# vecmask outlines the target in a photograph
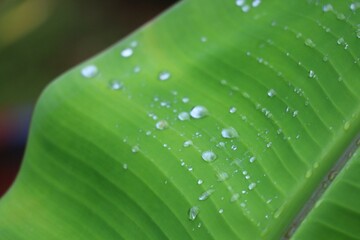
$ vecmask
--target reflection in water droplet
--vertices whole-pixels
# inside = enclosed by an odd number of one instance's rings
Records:
[[[202,155],[202,159],[207,162],[211,162],[215,161],[217,157],[215,153],[210,150],[203,152]]]
[[[178,114],[178,119],[182,121],[189,120],[190,118],[190,117],[189,113],[185,112],[182,112]]]
[[[232,128],[234,127],[230,127],[228,128],[222,129],[221,134],[223,138],[229,138],[227,139],[236,138],[238,137],[238,133],[237,133],[236,129]]]
[[[188,214],[188,219],[192,221],[194,221],[197,217],[200,211],[199,207],[195,206],[194,206],[190,208]]]
[[[132,56],[133,52],[134,51],[130,48],[127,48],[121,51],[121,56],[125,58],[127,58],[131,56]]]
[[[184,142],[183,145],[184,147],[188,147],[193,145],[193,142],[190,140],[188,140]]]
[[[250,183],[248,187],[249,190],[253,190],[256,186],[256,183],[252,182],[254,183]]]
[[[203,106],[195,106],[191,111],[190,113],[191,117],[196,118],[194,119],[199,119],[207,116],[208,114],[208,109]]]
[[[159,130],[164,130],[169,127],[169,125],[167,121],[165,120],[161,120],[156,123],[156,128]]]
[[[169,72],[165,71],[164,71],[160,73],[158,79],[162,81],[168,80],[171,76],[171,74]]]
[[[81,70],[81,72],[82,76],[86,78],[91,78],[95,77],[98,73],[98,70],[96,66],[94,65],[90,65],[85,67]]]
[[[268,96],[272,98],[273,97],[277,94],[275,90],[274,89],[270,89],[267,93]]]
[[[215,192],[215,191],[214,189],[210,189],[204,192],[199,196],[198,200],[203,201],[209,198],[211,194]]]

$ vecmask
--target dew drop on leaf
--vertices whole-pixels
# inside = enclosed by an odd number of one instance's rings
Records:
[[[333,6],[330,4],[325,4],[322,8],[323,12],[326,12],[333,11]]]
[[[234,107],[230,107],[229,111],[230,113],[234,113],[238,110]]]
[[[271,99],[273,97],[277,94],[275,90],[274,89],[270,89],[267,93],[267,94]]]
[[[215,191],[214,189],[210,189],[206,191],[201,194],[198,199],[200,201],[204,201],[210,197]]]
[[[183,143],[183,147],[189,147],[193,145],[193,142],[190,140],[188,140]]]
[[[110,88],[113,90],[119,90],[123,88],[123,83],[122,83],[117,80],[114,80],[110,82]]]
[[[158,78],[160,81],[164,81],[169,79],[171,76],[171,74],[169,72],[165,71],[164,71],[160,73]]]
[[[200,211],[199,207],[195,206],[194,206],[190,208],[188,212],[188,219],[192,221],[194,221],[197,217]]]
[[[81,72],[82,76],[86,78],[91,78],[95,77],[98,73],[98,70],[96,66],[94,65],[90,65],[85,67],[81,70]]]
[[[253,0],[252,5],[252,7],[257,7],[261,4],[261,0]]]
[[[315,72],[312,70],[310,70],[309,73],[308,77],[309,76],[311,78],[315,78],[316,76]]]
[[[235,3],[236,5],[241,7],[242,6],[245,4],[245,0],[236,0]]]
[[[187,97],[183,97],[182,100],[183,103],[187,103],[191,100]]]
[[[160,130],[164,130],[168,128],[169,126],[168,122],[165,120],[161,120],[157,122],[155,126],[156,126],[156,129]]]
[[[207,162],[211,162],[215,161],[217,157],[215,153],[213,151],[209,150],[208,151],[204,151],[202,154],[202,159]]]
[[[189,120],[190,118],[190,117],[189,113],[185,112],[182,112],[178,114],[178,119],[182,121]]]
[[[224,172],[221,172],[217,174],[218,181],[222,182],[228,179],[229,177],[228,173]]]
[[[125,162],[123,165],[123,169],[126,170],[128,169],[128,166]]]
[[[313,48],[317,45],[309,38],[308,37],[305,41],[305,45],[309,47]]]
[[[253,190],[256,186],[256,183],[253,182],[249,184],[248,188],[249,190]]]
[[[218,212],[221,214],[225,211],[221,208],[221,210],[220,208]]]
[[[255,162],[256,159],[253,155],[251,158],[250,156],[249,162],[251,163]]]
[[[131,48],[127,48],[121,51],[121,56],[125,58],[127,58],[133,55],[133,50]]]
[[[195,106],[190,112],[191,117],[194,117],[192,118],[198,119],[206,117],[209,113],[207,109],[203,106]]]
[[[351,3],[349,7],[352,11],[355,11],[360,8],[360,2],[353,2],[355,3]]]
[[[136,145],[132,147],[131,151],[134,153],[136,153],[140,151],[140,147],[137,145]]]
[[[236,129],[232,128],[234,127],[228,127],[230,128],[226,128],[222,129],[221,134],[223,138],[232,139],[232,138],[236,138],[238,137],[238,133],[237,133]]]
[[[203,180],[201,179],[200,178],[197,182],[198,186],[199,185],[203,184]]]

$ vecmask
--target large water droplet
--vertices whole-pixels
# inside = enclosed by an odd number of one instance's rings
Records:
[[[211,162],[215,161],[217,157],[215,153],[213,151],[209,150],[202,153],[202,159],[207,162]]]
[[[169,72],[165,71],[164,71],[160,73],[158,79],[162,81],[168,80],[171,76],[171,74]]]
[[[234,127],[230,127],[228,128],[222,129],[221,134],[223,138],[229,138],[227,139],[236,138],[238,137],[238,133],[237,133],[236,129],[232,128]]]
[[[165,120],[161,120],[156,123],[156,128],[159,130],[164,130],[169,127],[169,125],[167,121]]]
[[[90,65],[85,67],[81,70],[81,72],[82,76],[86,78],[91,78],[95,77],[98,73],[98,70],[96,66],[94,65]]]
[[[207,199],[211,196],[211,194],[215,192],[215,191],[214,189],[210,189],[204,192],[199,196],[198,200],[203,201]]]
[[[190,112],[191,117],[196,118],[194,119],[199,119],[205,117],[209,114],[208,109],[203,106],[195,106]]]
[[[195,206],[194,206],[190,208],[188,214],[188,219],[192,221],[194,221],[197,217],[200,211],[199,207]]]
[[[185,112],[182,112],[178,114],[178,119],[182,121],[189,120],[190,118],[190,117],[189,113]]]
[[[133,55],[133,50],[131,48],[127,48],[121,51],[121,56],[125,58],[127,58]]]

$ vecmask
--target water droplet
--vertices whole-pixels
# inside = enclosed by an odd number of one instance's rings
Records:
[[[94,65],[90,65],[85,67],[81,70],[81,72],[82,76],[86,78],[91,78],[95,77],[98,73],[98,70],[96,66]]]
[[[236,145],[232,145],[231,148],[231,150],[236,151],[237,150],[237,146]]]
[[[352,11],[355,11],[360,8],[360,2],[353,2],[355,3],[351,3],[350,6],[349,6]]]
[[[195,118],[196,119],[204,118],[205,117],[209,114],[207,108],[206,108],[203,106],[195,106],[191,111],[190,113],[191,117]]]
[[[159,130],[164,130],[168,128],[169,126],[168,122],[165,120],[161,120],[156,123],[156,128]]]
[[[218,212],[221,214],[225,211],[221,208],[221,210],[220,208]]]
[[[244,13],[251,11],[250,10],[250,6],[248,5],[243,5],[241,8]]]
[[[142,70],[141,69],[139,66],[135,66],[133,71],[135,72],[133,73],[138,73]]]
[[[256,183],[253,182],[249,184],[248,188],[249,190],[253,190],[256,186]]]
[[[189,147],[193,145],[193,142],[190,140],[188,140],[183,143],[183,147]]]
[[[215,191],[214,189],[210,189],[204,192],[199,196],[198,200],[203,201],[207,199],[211,196],[211,194],[215,192]]]
[[[349,121],[345,122],[344,126],[344,130],[348,130],[349,129],[351,125]]]
[[[164,71],[160,73],[158,78],[160,81],[164,81],[169,79],[171,76],[171,74],[169,72],[165,71]]]
[[[136,153],[140,151],[140,147],[137,145],[136,145],[132,147],[131,151],[134,153]]]
[[[121,56],[125,58],[127,58],[133,55],[133,50],[131,48],[127,48],[121,51]]]
[[[229,177],[229,175],[225,172],[221,172],[217,174],[218,181],[222,182],[223,181],[227,180]]]
[[[187,103],[191,100],[187,97],[183,97],[185,98],[182,98],[182,101],[183,103]]]
[[[236,0],[235,3],[236,5],[240,7],[244,5],[245,4],[245,0]]]
[[[202,159],[207,162],[211,162],[215,161],[217,157],[215,153],[213,151],[209,150],[208,151],[204,151],[202,154]]]
[[[331,4],[327,4],[322,7],[323,12],[326,12],[333,11],[333,6]]]
[[[234,202],[238,200],[240,198],[240,194],[239,193],[235,193],[231,196],[230,201],[230,202]]]
[[[337,44],[340,45],[345,43],[345,41],[343,37],[342,37],[337,40]]]
[[[308,77],[309,76],[311,78],[315,78],[316,76],[315,72],[312,70],[310,70],[309,73]]]
[[[185,112],[182,112],[178,114],[178,119],[182,121],[189,120],[190,118],[190,117],[189,113]]]
[[[270,89],[267,93],[268,96],[272,98],[273,97],[277,94],[275,90],[274,89]]]
[[[338,13],[337,16],[338,19],[341,20],[345,20],[346,18],[344,14],[342,13]]]
[[[230,107],[229,111],[230,113],[234,113],[238,110],[234,107]]]
[[[253,155],[249,160],[250,164],[251,163],[255,162],[256,159]]]
[[[203,184],[203,180],[201,179],[200,178],[197,182],[198,186],[199,185]]]
[[[237,133],[236,129],[232,128],[234,127],[230,127],[228,128],[222,129],[221,134],[223,138],[232,139],[232,138],[236,138],[238,137],[238,133]]]
[[[201,37],[200,41],[201,39],[201,42],[205,43],[203,42],[207,42],[207,38],[203,36],[204,37]]]
[[[128,164],[124,163],[123,165],[123,169],[126,170],[128,169]]]
[[[294,117],[298,116],[299,112],[298,110],[295,110],[292,115]]]
[[[110,88],[113,90],[119,90],[123,88],[123,83],[122,83],[117,80],[113,80],[115,81],[111,81],[110,84]]]
[[[312,170],[310,169],[306,172],[305,177],[306,178],[310,178],[312,175]]]
[[[261,4],[261,0],[253,0],[252,5],[252,7],[257,7]]]
[[[313,48],[317,45],[309,38],[308,37],[305,41],[305,45],[309,47]]]
[[[197,217],[200,211],[199,207],[195,206],[194,206],[190,208],[188,214],[188,219],[192,221],[194,221]]]

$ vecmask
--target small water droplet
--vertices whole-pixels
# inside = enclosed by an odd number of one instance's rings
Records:
[[[202,154],[202,159],[207,162],[211,162],[215,161],[217,157],[215,153],[213,151],[209,150],[208,151],[204,151]]]
[[[355,11],[360,8],[360,2],[353,2],[355,3],[351,3],[349,7],[352,11]]]
[[[171,76],[171,75],[168,71],[164,71],[160,73],[158,79],[161,81],[163,81],[168,80]]]
[[[295,110],[292,115],[293,117],[297,117],[299,113],[299,111],[297,110]]]
[[[178,114],[178,119],[182,121],[189,120],[190,118],[190,117],[189,113],[185,112],[182,112]]]
[[[231,150],[236,151],[237,150],[237,146],[236,145],[232,145],[231,148]]]
[[[232,128],[234,127],[228,127],[230,128],[226,128],[222,129],[221,134],[223,138],[232,139],[232,138],[236,138],[238,137],[238,133],[237,133],[236,129]]]
[[[323,12],[326,12],[333,11],[333,6],[331,4],[327,4],[322,7]]]
[[[277,93],[276,92],[274,89],[270,89],[267,93],[267,95],[271,98],[275,96],[276,96]]]
[[[202,40],[200,41],[204,43],[207,42],[207,38],[203,36],[203,38],[202,36],[200,40]]]
[[[199,207],[195,206],[194,206],[190,208],[188,214],[188,219],[192,221],[194,221],[197,217],[200,211]]]
[[[187,97],[183,97],[185,98],[182,98],[182,101],[183,103],[187,103],[191,100]]]
[[[316,76],[315,72],[312,70],[310,70],[309,72],[309,76],[308,74],[309,78],[315,78]]]
[[[351,125],[349,121],[347,121],[346,123],[345,121],[344,127],[343,127],[345,131],[349,129]]]
[[[256,159],[253,155],[249,160],[250,164],[251,163],[255,162]]]
[[[86,78],[91,78],[95,77],[98,73],[98,70],[96,66],[94,65],[90,65],[85,67],[81,70],[81,72],[82,76]]]
[[[261,0],[253,0],[252,5],[252,7],[257,7],[261,4]]]
[[[196,119],[200,119],[206,117],[209,113],[207,109],[203,106],[195,106],[190,112],[191,117],[195,118]]]
[[[135,66],[133,71],[135,72],[133,73],[138,73],[142,70],[141,69],[139,66]]]
[[[140,149],[139,145],[136,145],[132,147],[131,151],[134,153],[136,153],[140,151]]]
[[[133,50],[131,48],[127,48],[121,51],[121,56],[125,58],[127,58],[133,55]]]
[[[188,140],[183,143],[183,147],[189,147],[193,145],[193,142],[190,140]]]
[[[338,13],[337,15],[337,19],[341,20],[345,20],[346,18],[346,16],[342,13]]]
[[[210,189],[204,192],[199,196],[198,200],[203,201],[204,201],[210,197],[215,191],[214,189]]]
[[[168,128],[169,126],[168,122],[165,120],[161,120],[156,123],[156,128],[159,130],[164,130]]]
[[[220,208],[218,212],[221,214],[225,211],[221,208],[221,210]]]
[[[240,198],[240,194],[239,193],[235,193],[231,196],[230,201],[230,202],[234,202],[238,200]]]
[[[222,182],[223,181],[227,180],[229,177],[229,175],[225,172],[221,172],[217,174],[218,181]]]
[[[238,110],[234,107],[230,107],[229,111],[230,113],[234,113]]]
[[[250,10],[250,6],[248,5],[243,5],[241,8],[244,13],[251,11]]]
[[[310,169],[306,172],[305,177],[306,178],[310,178],[312,175],[312,170]]]
[[[316,47],[316,44],[309,38],[307,38],[304,43],[305,43],[305,45],[312,48]]]
[[[198,186],[199,185],[203,184],[203,180],[201,179],[200,178],[197,182]]]
[[[249,184],[248,188],[249,190],[253,190],[256,186],[256,183],[253,182]]]
[[[245,4],[245,0],[236,0],[235,3],[236,5],[240,7],[244,5]]]
[[[126,170],[128,169],[128,164],[124,163],[123,165],[123,169]]]
[[[123,83],[122,83],[117,80],[114,80],[110,82],[110,88],[113,90],[119,90],[123,88]]]

